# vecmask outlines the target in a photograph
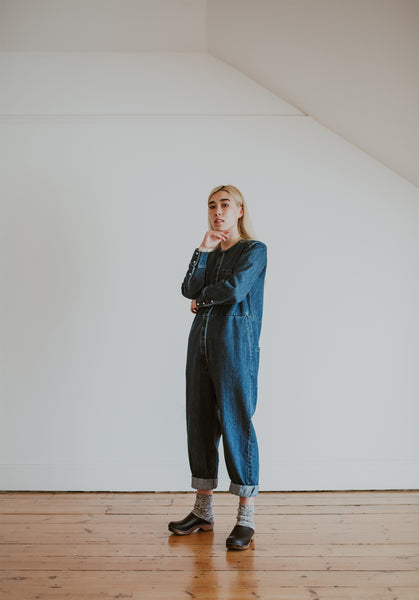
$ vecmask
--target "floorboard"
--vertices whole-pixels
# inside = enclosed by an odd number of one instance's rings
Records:
[[[176,537],[167,530],[168,521],[183,518],[192,508],[195,493],[0,492],[0,598],[10,600],[106,600],[110,599],[175,600],[196,598],[208,600],[240,599],[289,600],[419,600],[419,491],[355,492],[260,492],[256,499],[255,518],[256,532],[250,548],[244,551],[226,551],[225,540],[234,525],[237,509],[237,498],[225,492],[214,492],[215,528],[211,531]]]

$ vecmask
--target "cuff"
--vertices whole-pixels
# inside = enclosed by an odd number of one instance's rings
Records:
[[[218,478],[209,479],[203,478],[199,478],[192,476],[191,481],[191,487],[192,487],[196,489],[203,489],[208,490],[217,488],[218,484]]]
[[[231,482],[230,485],[229,490],[232,494],[237,495],[244,497],[252,497],[257,495],[259,491],[259,485],[248,486],[246,485],[238,484]]]
[[[206,299],[204,294],[205,288],[204,288],[196,299],[196,303],[197,307],[212,306],[210,305],[214,304],[214,300],[213,299],[207,300],[209,299]]]
[[[214,302],[213,300],[209,301],[206,301],[204,295],[202,291],[201,293],[196,300],[196,306],[198,307],[202,307],[210,305]]]
[[[204,268],[206,268],[207,259],[208,255],[208,252],[199,251],[199,250],[200,249],[196,248],[193,254],[189,265],[189,269]]]

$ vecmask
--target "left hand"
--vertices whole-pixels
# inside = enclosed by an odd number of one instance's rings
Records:
[[[196,301],[194,298],[191,303],[191,309],[190,307],[191,312],[192,312],[196,314],[197,313],[199,309],[196,305]]]

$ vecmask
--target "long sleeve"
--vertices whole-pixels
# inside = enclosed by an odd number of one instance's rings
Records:
[[[204,286],[205,280],[205,275],[208,253],[200,251],[196,248],[192,256],[188,269],[181,287],[182,294],[187,298],[192,299],[196,298],[199,294]]]
[[[218,304],[231,304],[242,301],[250,291],[257,278],[266,266],[267,262],[267,247],[263,242],[255,241],[247,246],[240,256],[230,275],[225,279],[215,284],[211,284],[204,287],[200,292],[199,296],[195,296],[197,307]]]

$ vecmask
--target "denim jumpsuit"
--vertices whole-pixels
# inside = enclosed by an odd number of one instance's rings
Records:
[[[189,461],[192,475],[192,487],[198,489],[215,489],[218,483],[218,444],[222,433],[226,466],[231,481],[229,491],[234,494],[247,497],[256,496],[259,490],[259,458],[256,434],[251,420],[256,408],[259,359],[259,342],[262,320],[264,285],[267,261],[267,247],[262,241],[241,239],[225,251],[219,246],[211,252],[194,251],[189,267],[181,287],[182,293],[187,298],[196,300],[198,310],[192,323],[188,341],[186,368],[186,417]]]

